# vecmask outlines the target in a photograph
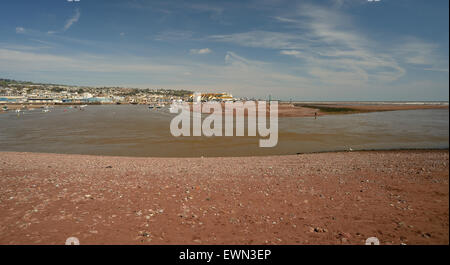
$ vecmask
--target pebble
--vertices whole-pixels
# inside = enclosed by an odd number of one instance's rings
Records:
[[[430,238],[431,236],[431,234],[429,233],[424,233],[423,232],[422,237],[426,238]]]

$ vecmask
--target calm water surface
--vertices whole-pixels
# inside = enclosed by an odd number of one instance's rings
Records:
[[[58,107],[45,114],[41,109],[27,111],[18,116],[15,112],[0,113],[0,151],[14,151],[83,154],[133,156],[183,157],[192,156],[233,156],[293,154],[308,152],[370,149],[431,148],[449,148],[449,111],[440,109],[432,110],[419,110],[397,111],[344,115],[333,115],[320,117],[316,120],[310,117],[300,118],[279,118],[279,144],[273,148],[258,148],[259,137],[173,137],[169,132],[170,120],[176,115],[169,113],[168,109],[152,110],[142,105],[106,105],[102,106],[89,106],[82,110]]]

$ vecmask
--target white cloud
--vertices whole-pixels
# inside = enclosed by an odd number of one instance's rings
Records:
[[[150,64],[136,58],[129,58],[127,62],[122,58],[104,58],[99,56],[88,54],[79,54],[72,56],[67,56],[55,55],[47,53],[40,53],[0,48],[0,71],[14,71],[18,72],[29,71],[44,71],[67,72],[73,71],[86,72],[108,73],[127,72],[152,73],[161,73],[161,74],[185,71],[184,67],[176,65],[162,64]]]
[[[280,51],[280,54],[284,55],[288,55],[293,56],[298,58],[302,58],[302,53],[296,50],[284,50]]]
[[[301,41],[304,40],[300,35],[296,35],[287,33],[276,32],[262,31],[252,31],[248,32],[238,33],[226,35],[213,35],[208,37],[208,39],[221,42],[227,42],[247,47],[263,48],[274,49],[291,49],[302,48]]]
[[[204,48],[200,49],[191,49],[190,52],[192,54],[208,54],[212,52],[212,50],[208,48]]]
[[[25,28],[21,27],[16,27],[16,33],[21,34],[21,33],[25,33]]]
[[[64,26],[63,31],[67,31],[71,26],[77,22],[78,22],[79,19],[81,14],[78,8],[77,9],[76,7],[74,16],[67,20],[66,24]]]
[[[284,17],[276,16],[274,17],[272,17],[280,22],[296,23],[300,22],[299,21],[295,19],[286,18]]]

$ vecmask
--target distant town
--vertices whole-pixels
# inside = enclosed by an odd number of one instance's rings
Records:
[[[194,98],[193,91],[172,89],[151,89],[135,88],[113,87],[95,87],[47,84],[29,82],[6,79],[0,79],[0,104],[141,104],[164,103],[175,101],[236,101],[230,93],[202,93],[201,98]]]

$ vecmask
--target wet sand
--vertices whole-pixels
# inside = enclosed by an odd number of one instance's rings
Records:
[[[46,113],[39,109],[20,113],[11,112],[0,116],[0,151],[69,154],[147,157],[220,157],[284,155],[294,155],[298,153],[357,150],[424,149],[448,149],[449,135],[449,114],[447,110],[416,110],[366,113],[347,115],[329,115],[318,118],[310,117],[302,117],[280,118],[278,124],[279,129],[277,146],[272,148],[259,148],[259,140],[263,138],[246,136],[238,137],[174,137],[170,131],[170,122],[177,114],[170,114],[168,107],[153,111],[144,105],[106,105],[102,106],[88,106],[81,111],[77,109],[55,108]]]
[[[409,110],[432,109],[449,109],[448,104],[424,104],[420,103],[402,104],[393,104],[367,103],[363,102],[355,103],[343,103],[339,104],[333,103],[289,103],[283,102],[278,104],[278,117],[311,117],[328,115],[339,114],[350,114],[385,111]],[[207,111],[202,109],[202,113],[209,114],[213,111]],[[329,111],[324,111],[319,108],[321,107],[325,107],[329,109]],[[221,103],[223,111],[225,110],[225,104]],[[269,105],[267,105],[267,113],[270,113]],[[244,113],[246,117],[248,115],[246,109]],[[193,110],[191,102],[191,111]],[[344,110],[348,108],[348,112]],[[334,108],[338,111],[333,111]]]
[[[424,151],[390,151],[323,153],[285,156],[209,158],[145,158],[0,152],[0,244],[63,244],[68,237],[77,237],[82,244],[363,244],[368,237],[376,236],[384,244],[449,244],[449,150]]]
[[[27,108],[25,109],[37,109],[42,108],[48,105],[42,104],[0,104],[0,114],[2,113],[6,113],[8,111],[4,111],[1,107],[6,106],[7,106],[9,111],[14,110]],[[49,105],[52,106],[56,106],[54,105]]]
[[[323,103],[315,104],[298,103],[294,104],[280,104],[278,114],[279,112],[279,117],[312,117],[316,115],[320,116],[336,114],[350,114],[372,112],[388,111],[407,110],[432,109],[448,109],[448,105],[430,104],[357,104],[353,103],[343,104]],[[314,107],[316,106],[325,107],[331,110],[327,112]],[[342,110],[333,112],[332,109],[349,109],[349,111],[344,111]],[[303,107],[308,105],[312,107]]]
[[[43,107],[54,108],[63,108],[74,107],[78,107],[81,105],[89,105],[93,106],[98,105],[115,105],[113,104],[103,104],[93,103],[95,104],[89,103],[88,104],[82,103],[70,103],[72,104],[67,103],[47,104],[26,104],[28,103],[22,104],[0,104],[0,114],[5,113],[19,109],[23,111],[38,109],[45,108]],[[8,111],[4,111],[1,107],[4,107],[2,106],[6,106],[8,107]]]

